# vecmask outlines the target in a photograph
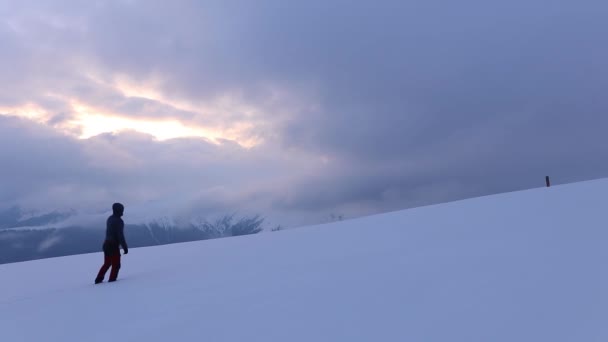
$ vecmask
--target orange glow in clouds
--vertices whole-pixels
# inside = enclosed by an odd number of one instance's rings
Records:
[[[157,119],[147,118],[135,118],[127,113],[117,113],[109,111],[103,108],[93,107],[78,99],[60,95],[48,95],[63,102],[70,107],[74,115],[69,121],[54,123],[52,127],[69,135],[75,135],[80,139],[87,139],[103,133],[118,133],[122,131],[136,131],[141,133],[148,134],[161,141],[178,138],[202,138],[214,143],[218,143],[223,139],[234,141],[246,148],[250,148],[261,143],[261,139],[248,134],[255,125],[251,121],[229,122],[224,124],[220,127],[206,127],[170,118]],[[115,77],[113,81],[107,82],[91,77],[91,81],[103,87],[107,87],[117,91],[127,98],[143,98],[163,104],[175,109],[192,113],[205,113],[216,118],[235,112],[242,113],[247,117],[254,118],[257,113],[256,109],[240,104],[237,97],[227,96],[219,98],[211,104],[192,103],[188,101],[167,99],[161,92],[155,89],[154,84],[141,84],[129,81],[128,77]],[[36,104],[29,103],[24,105],[11,107],[0,107],[0,113],[27,119],[43,124],[48,125],[48,120],[53,116],[46,109]]]
[[[104,133],[116,133],[127,130],[131,130],[152,135],[159,140],[165,140],[184,137],[202,137],[213,141],[221,137],[219,134],[211,130],[207,130],[196,127],[188,127],[177,120],[147,120],[135,119],[109,113],[103,113],[80,104],[72,103],[73,108],[78,114],[76,118],[69,122],[71,126],[80,128],[82,132],[79,138],[86,139]]]
[[[104,133],[117,133],[130,130],[148,134],[161,141],[178,138],[203,138],[213,143],[218,143],[218,139],[226,139],[236,141],[243,147],[250,148],[261,142],[255,138],[244,138],[242,133],[251,126],[243,123],[235,125],[229,130],[208,129],[192,125],[188,126],[178,120],[165,119],[161,120],[143,119],[136,119],[117,114],[109,113],[72,101],[71,105],[76,115],[72,120],[53,126],[67,134],[75,134],[72,132],[81,132],[76,136],[80,139],[86,139]],[[47,110],[35,104],[27,104],[16,107],[0,107],[0,115],[4,114],[34,121],[46,125],[47,121],[51,116]]]

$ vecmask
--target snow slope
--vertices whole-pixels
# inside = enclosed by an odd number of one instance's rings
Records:
[[[92,285],[103,254],[99,253],[0,266],[0,332],[3,341],[211,341],[494,341],[563,341],[608,342],[608,228],[606,204],[608,180],[601,180],[492,196],[369,217],[322,226],[233,238],[137,249],[125,255],[119,283]]]

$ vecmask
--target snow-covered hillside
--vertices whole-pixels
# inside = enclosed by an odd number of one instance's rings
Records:
[[[403,211],[315,227],[225,239],[134,249],[125,257],[118,283],[92,285],[102,259],[102,253],[0,265],[0,332],[3,341],[148,341],[308,341],[440,341],[444,342],[501,341],[567,341],[608,342],[608,179],[506,194]]]

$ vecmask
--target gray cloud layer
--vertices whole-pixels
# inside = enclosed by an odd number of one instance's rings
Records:
[[[600,1],[569,2],[541,0],[438,2],[429,0],[357,2],[339,0],[294,2],[266,1],[153,1],[41,2],[34,6],[15,1],[0,5],[0,43],[3,47],[0,93],[0,108],[33,103],[49,112],[43,124],[0,117],[3,165],[0,201],[28,204],[99,205],[119,197],[134,203],[165,201],[216,211],[239,208],[270,212],[287,222],[310,222],[332,211],[352,216],[541,185],[547,173],[559,183],[608,176],[606,136],[608,100],[603,94],[608,85],[608,48],[604,42],[608,5]],[[227,140],[218,146],[200,139],[182,139],[160,142],[141,134],[127,133],[76,140],[55,129],[78,114],[70,102],[75,99],[93,108],[134,118],[178,118],[182,123],[233,132],[241,139],[257,138],[264,142],[249,150]],[[126,94],[116,80],[150,88],[162,96],[143,97]]]

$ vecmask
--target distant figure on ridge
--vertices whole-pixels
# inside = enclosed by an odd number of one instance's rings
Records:
[[[119,203],[114,203],[112,207],[113,213],[107,220],[106,237],[103,245],[104,259],[104,263],[99,272],[95,280],[95,284],[102,283],[106,273],[111,266],[112,268],[108,282],[112,282],[116,281],[121,264],[121,260],[120,247],[123,246],[124,254],[128,254],[128,247],[124,237],[124,223],[121,218],[124,213],[124,206]]]

